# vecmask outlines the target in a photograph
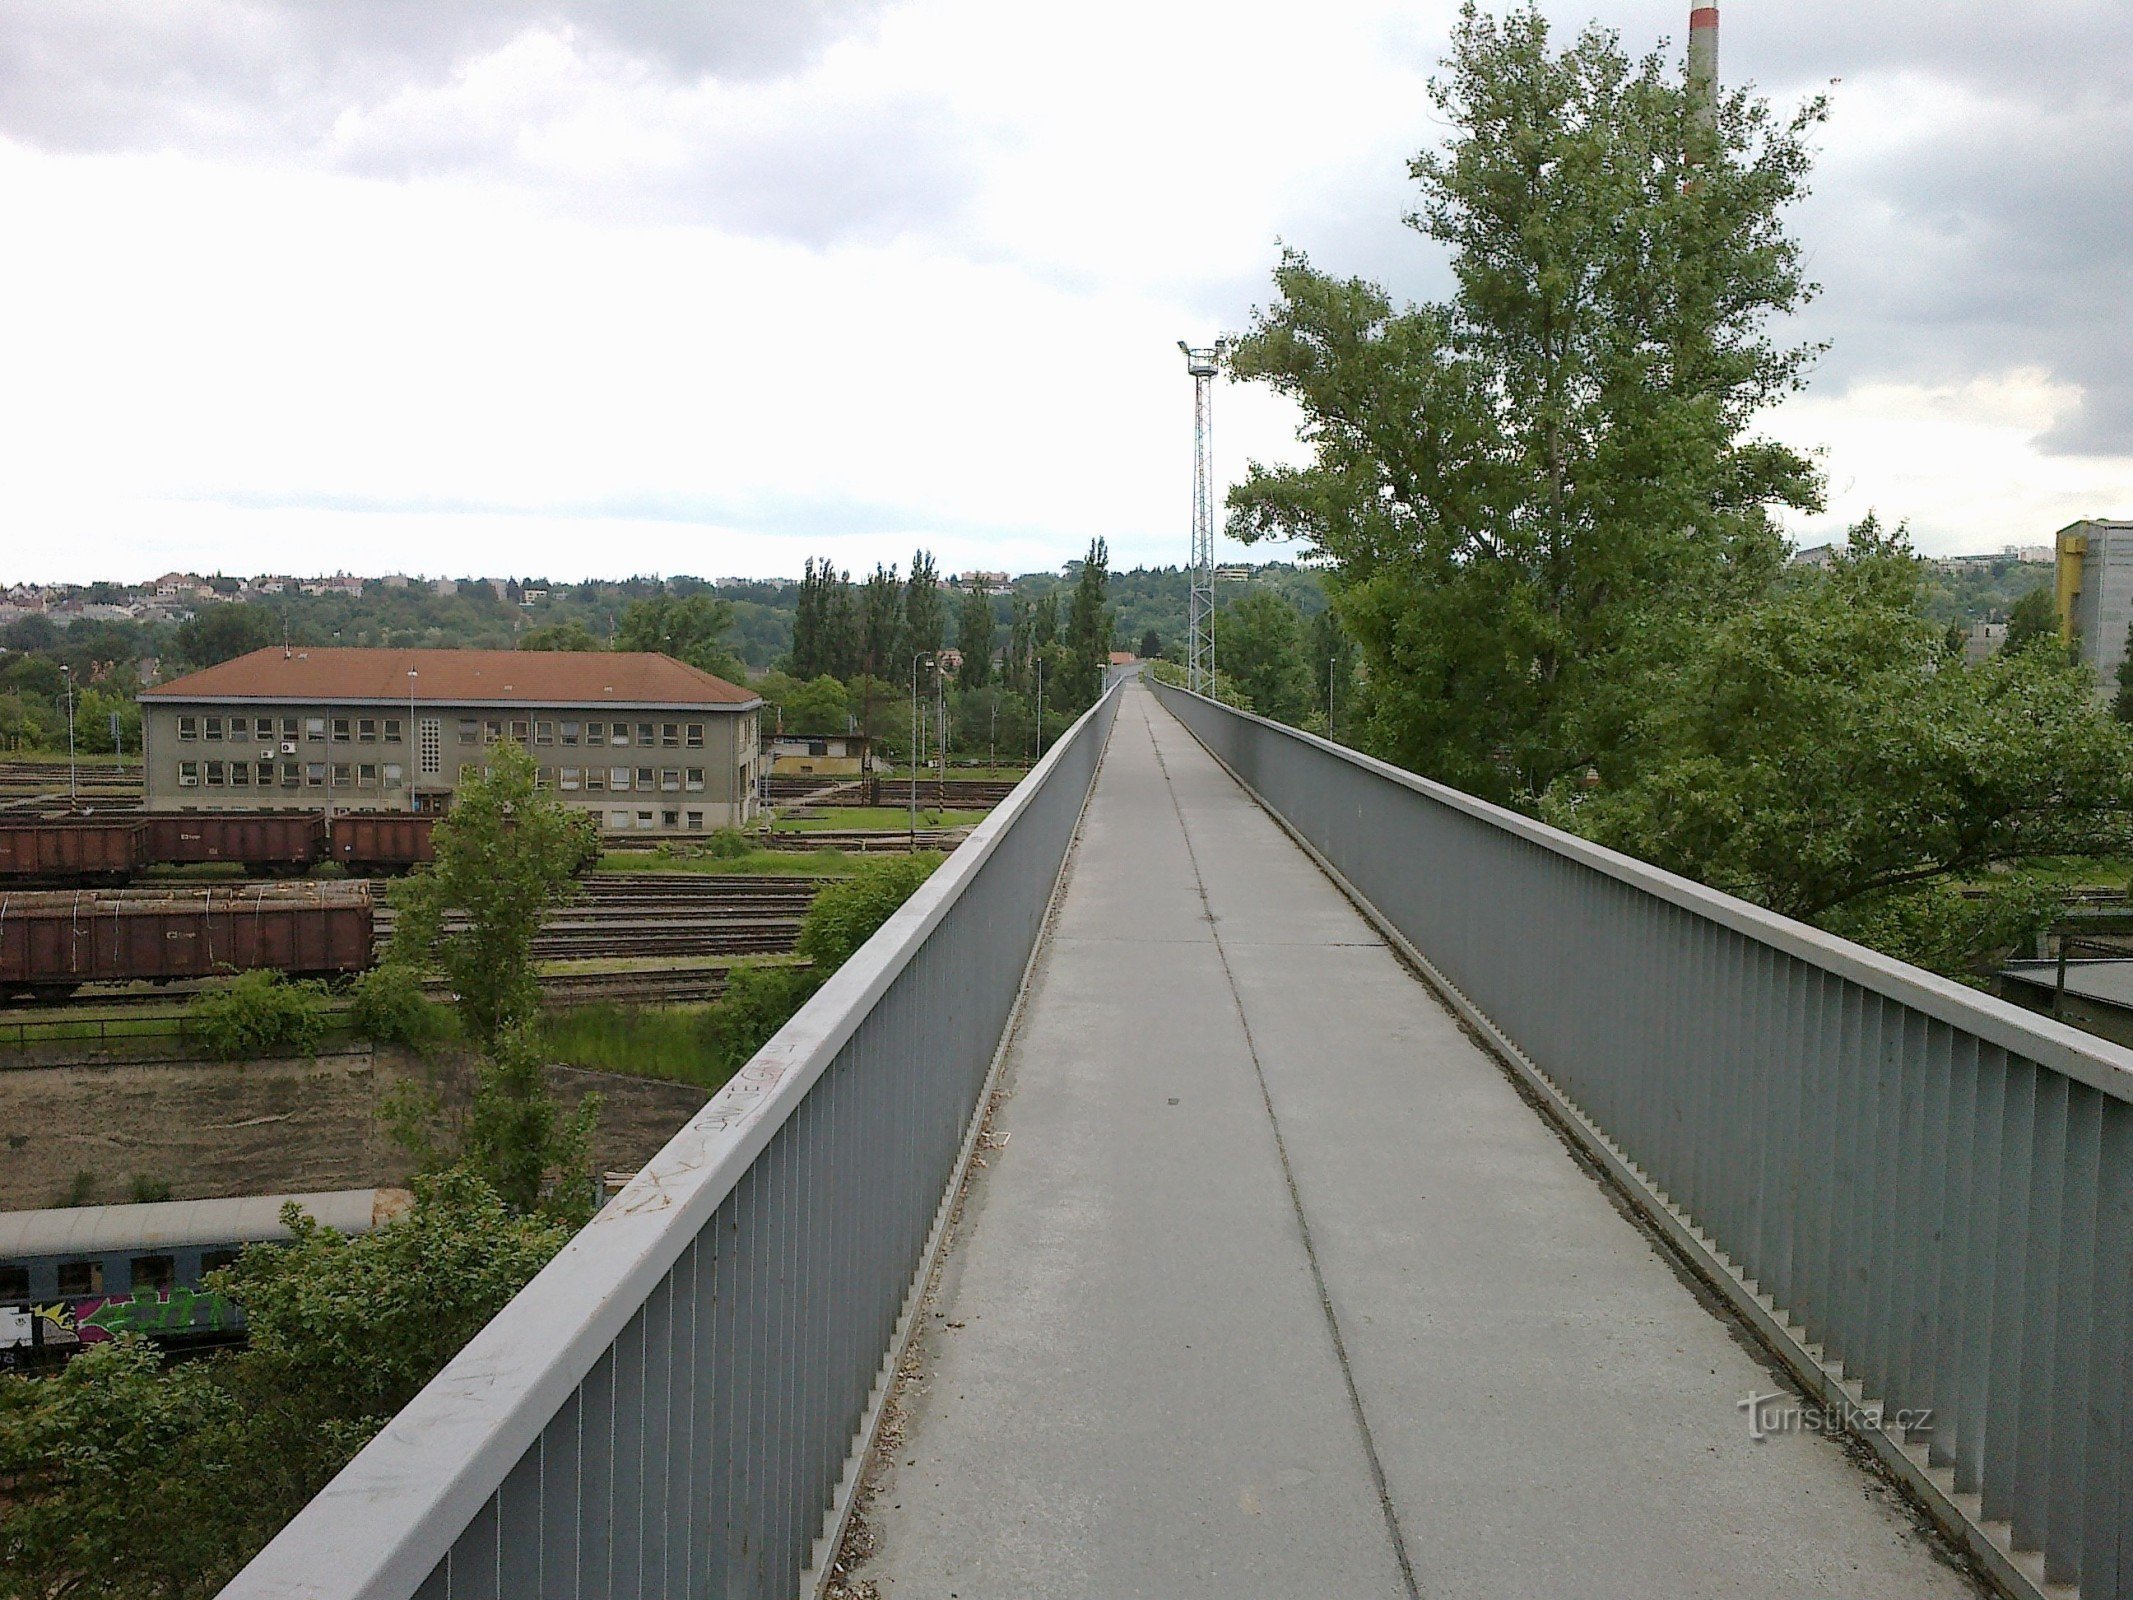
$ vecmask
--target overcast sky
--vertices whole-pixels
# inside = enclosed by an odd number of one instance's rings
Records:
[[[810,552],[865,566],[929,545],[948,567],[1053,567],[1102,534],[1120,565],[1181,560],[1189,535],[1191,390],[1174,342],[1239,328],[1266,294],[1278,239],[1416,298],[1443,292],[1442,257],[1397,220],[1412,199],[1405,159],[1442,136],[1423,92],[1456,8],[1446,2],[1102,0],[1041,7],[988,0],[0,0],[0,578],[142,577],[168,568],[579,575],[796,573]],[[1769,419],[1784,438],[1826,450],[1832,514],[1794,527],[1810,543],[1872,505],[1936,553],[2039,542],[2079,515],[2133,515],[2133,239],[2133,6],[2122,1],[1728,0],[1721,70],[1789,104],[1837,80],[1814,197],[1795,217],[1822,293],[1798,333],[1835,342],[1807,394]],[[1264,392],[1223,386],[1217,397],[1218,470],[1295,453],[1290,416]],[[1687,5],[1624,0],[1603,15],[1636,51],[1685,33]],[[1591,9],[1549,6],[1572,29]]]

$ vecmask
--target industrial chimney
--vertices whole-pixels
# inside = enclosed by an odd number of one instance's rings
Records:
[[[1687,86],[1691,120],[1689,160],[1698,166],[1715,155],[1717,142],[1717,61],[1719,12],[1715,5],[1703,5],[1692,8],[1689,34]]]

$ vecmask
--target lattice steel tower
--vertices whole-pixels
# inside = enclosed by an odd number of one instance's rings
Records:
[[[1188,611],[1188,686],[1195,692],[1210,694],[1214,692],[1215,648],[1213,587],[1214,497],[1212,450],[1211,387],[1227,342],[1219,339],[1210,347],[1195,348],[1180,340],[1195,387],[1194,499]]]

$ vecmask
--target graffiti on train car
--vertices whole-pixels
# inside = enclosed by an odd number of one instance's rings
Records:
[[[56,1347],[97,1344],[125,1331],[161,1337],[232,1332],[243,1326],[240,1310],[227,1297],[207,1290],[180,1287],[160,1292],[144,1288],[127,1297],[91,1296],[37,1304],[28,1308],[28,1315],[18,1323],[0,1325],[0,1342]]]

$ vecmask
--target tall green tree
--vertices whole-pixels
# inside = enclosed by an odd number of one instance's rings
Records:
[[[979,585],[964,592],[959,608],[957,623],[957,646],[962,658],[958,682],[966,689],[983,689],[992,678],[992,657],[995,646],[995,619],[990,598]]]
[[[1956,882],[2048,855],[2120,853],[2133,846],[2133,734],[2096,710],[2091,675],[2055,650],[2005,651],[1972,666],[1946,656],[1940,627],[1923,612],[1918,566],[1903,537],[1867,520],[1833,569],[1776,587],[1765,601],[1718,624],[1657,684],[1633,736],[1634,779],[1593,789],[1567,781],[1551,796],[1550,812],[1591,837],[1775,910],[1872,941],[1908,959],[1947,962]]]
[[[2001,649],[2011,652],[2024,650],[2041,641],[2056,645],[2060,637],[2055,598],[2050,590],[2041,588],[2030,591],[2019,598],[2010,610],[2007,631]]]
[[[2113,714],[2119,722],[2133,724],[2133,625],[2129,625],[2124,655],[2116,669],[2115,680],[2115,691],[2112,703]]]
[[[1110,650],[1111,616],[1108,610],[1108,551],[1105,539],[1092,540],[1076,581],[1068,616],[1065,641],[1069,652],[1069,669],[1061,683],[1058,699],[1061,708],[1092,705],[1102,688]]]
[[[1361,648],[1372,683],[1369,745],[1400,763],[1486,795],[1527,795],[1588,764],[1604,770],[1652,675],[1689,648],[1705,620],[1735,612],[1763,591],[1782,559],[1772,506],[1815,507],[1819,480],[1804,456],[1751,432],[1756,413],[1798,385],[1814,350],[1780,342],[1772,326],[1811,292],[1782,213],[1806,188],[1809,131],[1825,114],[1819,99],[1786,119],[1742,91],[1720,98],[1712,154],[1692,169],[1686,153],[1691,107],[1676,71],[1656,54],[1632,61],[1614,34],[1594,27],[1560,50],[1536,7],[1491,19],[1468,5],[1432,94],[1452,137],[1410,164],[1421,194],[1410,224],[1451,253],[1455,290],[1445,302],[1400,307],[1376,284],[1324,274],[1292,251],[1276,270],[1277,297],[1231,354],[1235,376],[1266,383],[1298,404],[1314,460],[1302,467],[1254,466],[1229,498],[1234,536],[1300,539],[1335,566],[1341,617]]]
[[[928,656],[930,664],[922,666],[923,683],[929,687],[939,672],[939,656],[946,643],[947,611],[934,560],[929,552],[921,550],[914,553],[909,576],[904,589],[906,647],[911,654]]]
[[[1249,590],[1224,607],[1217,623],[1221,670],[1257,713],[1291,724],[1301,723],[1312,706],[1312,672],[1305,656],[1305,623],[1296,608],[1280,596],[1266,590]]]
[[[615,637],[616,650],[662,653],[732,682],[746,682],[747,670],[728,650],[723,641],[735,618],[731,604],[702,592],[679,596],[661,594],[632,602],[623,614]]]
[[[592,634],[582,621],[572,619],[566,622],[549,624],[528,631],[517,639],[517,648],[526,651],[567,652],[578,653],[599,651],[605,648],[601,640]]]
[[[539,987],[533,964],[533,942],[545,913],[575,897],[577,873],[596,847],[592,818],[537,786],[534,758],[508,740],[490,750],[488,770],[461,781],[452,811],[438,821],[434,834],[435,860],[401,885],[394,898],[398,914],[389,955],[396,962],[440,969],[456,994],[465,1031],[483,1050],[493,1052],[507,1031],[532,1024],[538,1013]]]
[[[198,670],[283,641],[283,627],[279,618],[265,606],[243,603],[204,603],[196,613],[176,628],[169,652],[185,670]]]

